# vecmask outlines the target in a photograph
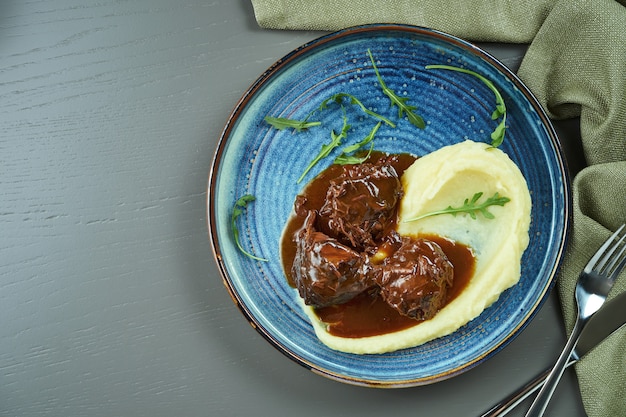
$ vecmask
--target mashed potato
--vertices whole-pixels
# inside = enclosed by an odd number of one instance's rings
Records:
[[[466,141],[461,143],[445,147],[420,158],[406,170],[402,178],[405,195],[400,204],[398,230],[399,234],[417,236],[424,234],[434,234],[452,239],[471,247],[476,257],[475,272],[467,286],[456,298],[442,309],[431,319],[404,330],[381,335],[359,338],[338,337],[327,332],[325,324],[319,320],[311,307],[301,304],[311,320],[318,338],[332,349],[359,354],[387,352],[418,345],[453,332],[473,319],[496,300],[503,291],[517,283],[520,277],[520,261],[529,241],[531,198],[526,182],[518,167],[505,153],[486,144]],[[511,200],[503,206],[492,206],[488,209],[496,218],[487,220],[479,213],[474,220],[468,214],[444,214],[410,222],[403,221],[426,213],[451,206],[457,207],[478,192],[484,192],[480,201],[497,193]]]

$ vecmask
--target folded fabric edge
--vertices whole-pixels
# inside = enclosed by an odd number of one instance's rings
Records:
[[[521,0],[517,2],[490,2],[486,1],[462,2],[399,0],[393,1],[365,0],[355,3],[351,0],[318,1],[312,2],[304,0],[251,0],[256,20],[261,28],[270,29],[293,30],[334,31],[360,25],[382,23],[406,24],[431,28],[472,41],[485,42],[530,43],[553,7],[555,0]]]

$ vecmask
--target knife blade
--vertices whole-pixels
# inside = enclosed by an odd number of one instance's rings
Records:
[[[590,319],[580,338],[572,355],[572,359],[577,361],[590,351],[605,339],[626,324],[626,292],[618,295],[607,303],[602,309],[602,313],[599,311]]]
[[[623,292],[607,302],[600,310],[594,314],[585,327],[566,367],[568,367],[576,363],[590,351],[598,345],[609,336],[622,328],[626,328],[626,292]],[[500,417],[505,415],[542,386],[552,368],[548,368],[517,391],[504,399],[482,414],[480,417]]]

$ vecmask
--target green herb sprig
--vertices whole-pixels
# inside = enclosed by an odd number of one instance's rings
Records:
[[[279,118],[267,116],[263,119],[270,125],[279,130],[283,130],[288,128],[292,128],[298,132],[305,130],[312,127],[321,125],[321,121],[314,121],[308,122],[308,116],[305,120],[300,120],[285,118]]]
[[[297,184],[301,182],[309,171],[321,160],[326,157],[336,148],[341,145],[343,139],[347,138],[347,133],[351,126],[348,124],[348,120],[345,111],[345,109],[342,105],[343,117],[343,125],[340,133],[336,134],[333,129],[331,132],[331,142],[327,144],[322,145],[320,152],[316,156],[307,167],[297,181]]]
[[[449,206],[442,210],[438,210],[426,213],[410,219],[404,220],[402,222],[413,222],[428,217],[444,214],[451,214],[455,216],[459,213],[467,213],[472,219],[476,219],[478,212],[487,219],[494,219],[495,217],[492,213],[488,211],[488,208],[492,206],[503,206],[511,200],[507,197],[501,196],[496,192],[492,197],[487,198],[483,203],[478,203],[478,201],[482,196],[484,192],[476,192],[471,199],[466,199],[461,207],[455,207]]]
[[[340,155],[335,158],[334,163],[337,164],[344,165],[349,164],[360,164],[367,160],[371,154],[373,150],[373,140],[375,135],[380,127],[382,122],[378,122],[366,137],[361,141],[355,144],[343,148]],[[364,156],[358,157],[360,156],[350,155],[350,154],[357,151],[367,145],[367,144],[371,144],[368,151]]]
[[[310,128],[321,125],[321,121],[307,121],[316,111],[325,111],[332,102],[342,105],[344,97],[349,100],[349,104],[356,105],[365,113],[384,122],[392,128],[396,127],[395,123],[388,118],[367,108],[358,98],[351,94],[341,92],[333,95],[322,102],[319,107],[308,114],[306,118],[302,120],[279,117],[266,116],[264,120],[273,127],[279,130],[283,130],[289,128],[293,128],[297,133]]]
[[[414,110],[417,110],[417,106],[410,105],[406,102],[410,99],[407,97],[400,97],[391,89],[386,85],[380,74],[370,49],[367,50],[367,51],[377,78],[384,94],[390,99],[392,108],[395,104],[398,108],[398,117],[402,118],[405,113],[410,123],[421,129],[425,129],[425,123],[422,117],[415,113]]]
[[[240,242],[239,235],[239,231],[237,227],[237,218],[241,215],[248,204],[249,203],[255,200],[254,195],[246,194],[241,197],[236,201],[231,214],[231,228],[232,232],[236,245],[241,252],[247,256],[255,260],[260,261],[267,262],[268,260],[264,258],[258,257],[247,251],[243,247]]]
[[[326,109],[331,102],[342,104],[344,98],[348,98],[351,104],[356,105],[361,108],[361,110],[367,114],[384,122],[391,127],[394,128],[397,126],[391,120],[386,117],[379,114],[367,108],[358,98],[353,95],[346,93],[340,93],[335,94],[322,102],[322,103],[319,107],[320,111]]]
[[[490,135],[492,141],[491,144],[492,147],[497,147],[502,144],[505,136],[506,126],[506,106],[503,97],[492,81],[477,72],[463,68],[446,65],[427,65],[425,69],[441,69],[455,71],[471,75],[477,78],[481,81],[494,93],[496,101],[496,106],[491,116],[492,120],[496,120],[500,117],[503,118]]]

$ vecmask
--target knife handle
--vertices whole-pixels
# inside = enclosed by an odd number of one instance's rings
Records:
[[[479,416],[482,417],[500,417],[505,415],[536,391],[543,385],[547,377],[551,371],[550,367],[516,391],[496,404],[484,413]],[[577,360],[571,358],[566,365],[566,368],[577,362]]]

